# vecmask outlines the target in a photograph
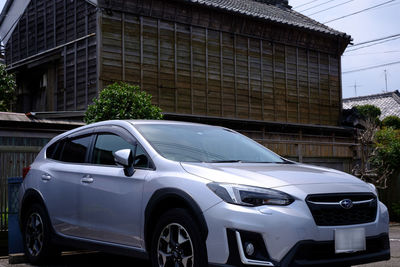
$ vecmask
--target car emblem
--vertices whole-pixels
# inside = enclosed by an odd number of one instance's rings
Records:
[[[349,209],[353,207],[353,204],[352,200],[348,199],[345,199],[341,201],[340,202],[341,207],[345,209]]]

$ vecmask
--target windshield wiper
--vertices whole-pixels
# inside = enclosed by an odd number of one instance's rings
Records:
[[[265,161],[241,161],[244,163],[275,163],[277,162]]]
[[[286,161],[279,162],[275,161],[240,161],[243,163],[262,163],[277,164],[293,164],[292,162],[288,161],[284,160]]]
[[[283,160],[283,162],[276,162],[276,164],[295,164],[292,162],[287,160]]]
[[[213,160],[208,163],[240,163],[243,161],[239,160]]]
[[[234,160],[213,160],[208,162],[209,163],[263,163],[280,164],[295,164],[291,162],[290,161],[284,160],[282,162],[264,161],[252,161]]]

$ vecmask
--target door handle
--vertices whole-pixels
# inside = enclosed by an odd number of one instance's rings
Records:
[[[41,178],[43,181],[47,181],[51,180],[52,176],[46,173],[44,174],[42,174]]]
[[[87,175],[85,176],[81,179],[82,184],[83,183],[89,184],[94,182],[94,179],[89,175]]]

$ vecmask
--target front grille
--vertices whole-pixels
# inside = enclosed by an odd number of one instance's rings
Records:
[[[289,264],[280,266],[322,266],[326,267],[335,266],[349,266],[364,262],[364,263],[381,260],[390,259],[390,249],[389,238],[387,234],[381,234],[383,235],[372,237],[366,237],[366,250],[352,253],[342,253],[336,254],[334,241],[301,241],[294,247],[294,253],[290,253],[287,255],[292,255],[292,258],[285,259]]]
[[[315,221],[318,226],[333,226],[350,225],[367,223],[375,221],[377,212],[377,199],[375,195],[371,193],[347,193],[343,194],[325,194],[309,195],[306,199],[307,204],[312,214]],[[345,208],[340,203],[344,200],[351,200],[353,206]]]

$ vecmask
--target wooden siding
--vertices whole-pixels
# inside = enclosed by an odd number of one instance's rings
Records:
[[[26,80],[26,75],[30,76],[29,63],[36,62],[48,63],[49,59],[54,63],[50,66],[56,70],[56,77],[53,84],[47,86],[54,87],[52,99],[53,103],[49,104],[50,109],[60,111],[85,110],[87,106],[96,95],[97,91],[96,30],[96,7],[84,0],[31,0],[27,8],[20,18],[6,47],[6,61],[8,69],[16,69],[24,74]],[[26,68],[29,70],[21,69],[21,65]],[[39,63],[34,63],[32,67]]]
[[[308,124],[337,125],[340,113],[341,89],[337,45],[334,40],[324,40],[304,34],[311,41],[307,48],[306,42],[292,37],[300,35],[281,26],[273,29],[275,25],[261,24],[265,28],[260,28],[260,22],[234,18],[225,14],[218,15],[212,10],[205,17],[204,10],[190,9],[189,15],[184,5],[179,12],[173,5],[152,0],[152,11],[147,12],[146,1],[124,2],[126,12],[119,12],[120,6],[115,4],[112,12],[102,12],[100,22],[101,31],[100,66],[100,88],[112,82],[121,80],[139,85],[153,96],[153,101],[166,112],[207,116]],[[256,33],[252,26],[253,21],[260,31]],[[322,40],[329,43],[324,48],[321,44]],[[188,16],[186,22],[182,15],[185,11]]]

